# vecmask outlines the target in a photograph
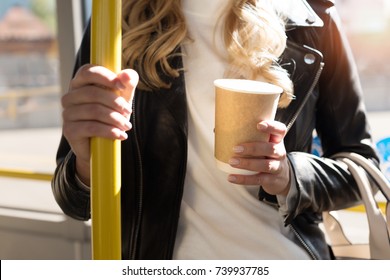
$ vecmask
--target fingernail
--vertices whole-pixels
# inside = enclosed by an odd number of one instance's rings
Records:
[[[123,108],[125,112],[125,113],[130,114],[132,113],[132,107],[130,103],[126,102],[125,101]]]
[[[257,129],[260,130],[264,130],[268,128],[268,125],[267,124],[262,122],[263,123],[258,123],[257,125]]]
[[[126,140],[128,138],[128,134],[125,132],[121,132],[120,135],[123,140]]]
[[[125,126],[127,130],[128,130],[132,128],[132,124],[128,121],[126,123],[125,121]]]
[[[229,164],[232,165],[238,165],[240,162],[240,160],[235,158],[231,158],[229,161]]]
[[[244,147],[242,146],[235,146],[234,148],[233,146],[233,151],[236,153],[242,153],[244,151]]]
[[[231,182],[236,182],[237,181],[237,177],[233,175],[229,175],[228,177],[228,181]]]

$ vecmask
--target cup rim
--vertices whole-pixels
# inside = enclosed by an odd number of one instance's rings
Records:
[[[247,93],[252,94],[281,94],[284,90],[279,86],[267,82],[245,79],[229,79],[223,78],[225,79],[218,79],[214,80],[214,86],[227,90],[231,91]],[[243,88],[242,86],[243,85],[247,88]],[[261,87],[261,90],[258,88]]]

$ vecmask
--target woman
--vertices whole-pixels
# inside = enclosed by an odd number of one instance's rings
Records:
[[[89,189],[89,138],[96,136],[122,140],[122,251],[124,259],[329,259],[331,255],[322,233],[318,226],[323,211],[347,207],[359,202],[358,191],[345,167],[330,159],[333,154],[343,151],[353,151],[377,162],[372,145],[357,74],[347,43],[340,30],[336,11],[332,1],[321,0],[280,2],[263,0],[202,1],[178,0],[163,1],[123,0],[123,58],[125,70],[117,74],[102,67],[89,65],[89,28],[81,46],[69,92],[63,96],[63,135],[57,154],[58,165],[52,184],[55,198],[65,213],[77,219],[86,220],[90,218]],[[213,156],[214,78],[234,77],[267,81],[283,87],[276,120],[259,122],[257,130],[271,134],[269,142],[243,143],[234,148],[235,155],[230,162],[231,166],[259,172],[255,175],[224,174],[215,167]],[[312,134],[316,130],[322,142],[323,158],[311,154]],[[113,91],[121,92],[119,98]]]

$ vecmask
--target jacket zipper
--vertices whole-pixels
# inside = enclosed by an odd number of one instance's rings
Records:
[[[293,225],[289,224],[289,226],[292,231],[299,241],[300,243],[308,253],[313,260],[318,260],[318,259],[311,248],[310,247],[304,240],[297,231],[294,227]]]
[[[182,171],[180,172],[182,180],[181,179],[180,186],[182,186],[178,188],[177,195],[177,199],[176,199],[178,202],[177,207],[180,207],[181,203],[181,199],[184,189],[184,182],[186,174],[186,169],[187,161],[188,157],[186,157],[183,162],[182,167]],[[176,238],[176,234],[179,221],[179,219],[177,219],[175,223],[171,228],[171,233],[170,235],[171,237],[168,244],[168,248],[170,248],[167,255],[169,259],[172,259]],[[185,149],[185,154],[187,155],[188,150],[187,145],[187,139],[185,136],[183,139],[184,143],[183,147],[187,147]],[[176,218],[177,217],[173,218],[176,219]]]
[[[310,96],[310,94],[314,89],[319,79],[323,69],[324,63],[321,63],[319,68],[315,76],[314,80],[305,97],[303,101],[298,109],[294,114],[287,126],[287,132],[291,128],[294,123],[302,110],[307,101]],[[318,259],[311,248],[310,247],[300,235],[291,223],[289,226],[292,231],[299,241],[302,246],[306,250],[313,260],[317,260]]]
[[[320,67],[317,72],[315,76],[314,80],[305,97],[303,101],[300,106],[294,114],[287,126],[287,133],[296,120],[298,116],[302,110],[304,106],[308,100],[312,91],[313,91],[319,79],[323,69],[324,63],[320,63]]]
[[[132,111],[133,121],[132,127],[134,134],[135,141],[139,170],[138,168],[139,172],[140,179],[139,183],[138,204],[138,210],[135,229],[134,233],[133,238],[130,243],[130,255],[129,253],[130,259],[134,260],[136,257],[137,248],[138,242],[138,237],[140,229],[141,220],[143,203],[143,191],[144,187],[143,176],[143,168],[142,159],[139,141],[138,142],[138,137],[136,121],[135,112],[136,112],[135,107],[135,97],[133,101],[132,107],[133,113]]]

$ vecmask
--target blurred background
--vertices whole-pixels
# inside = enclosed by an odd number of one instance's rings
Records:
[[[61,134],[61,113],[60,96],[66,91],[72,71],[74,57],[80,42],[85,24],[90,14],[91,0],[0,0],[0,259],[90,259],[90,224],[73,220],[64,216],[52,197],[50,179],[55,167],[55,154]],[[386,123],[390,118],[390,62],[390,0],[381,0],[335,0],[347,35],[357,62],[374,139],[382,158],[382,166],[386,175],[390,178],[390,141],[390,126]],[[362,229],[365,222],[361,213],[354,211],[348,211],[343,214],[348,223],[348,233],[351,239],[364,242],[368,238]]]

